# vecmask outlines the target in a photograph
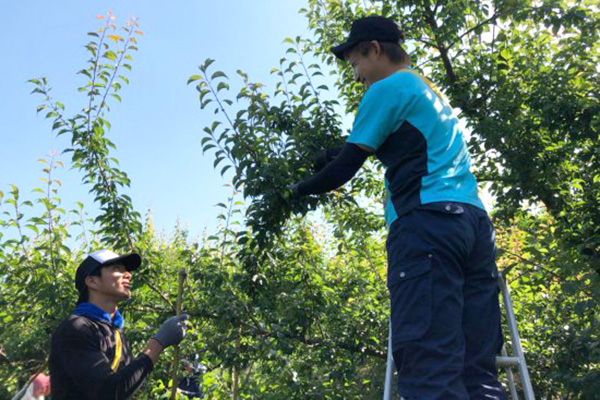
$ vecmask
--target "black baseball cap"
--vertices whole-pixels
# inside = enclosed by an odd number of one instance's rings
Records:
[[[336,57],[343,60],[345,52],[351,49],[358,44],[362,42],[376,40],[380,42],[396,43],[399,44],[404,40],[404,35],[397,23],[390,19],[382,16],[370,16],[355,20],[352,24],[348,39],[343,43],[330,49]]]
[[[103,249],[90,254],[89,254],[79,266],[76,272],[75,281],[75,285],[80,294],[78,301],[81,304],[87,296],[87,286],[85,282],[86,277],[89,276],[102,267],[117,264],[125,266],[128,271],[136,270],[141,264],[141,256],[136,253],[132,253],[121,256],[109,250]]]

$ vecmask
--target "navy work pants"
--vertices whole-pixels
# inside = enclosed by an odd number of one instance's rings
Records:
[[[399,392],[405,400],[456,399],[505,399],[506,395],[497,379],[495,356],[501,351],[502,341],[498,295],[494,229],[486,212],[469,204],[444,202],[423,205],[396,220],[391,226],[387,240],[388,266],[388,287],[390,291],[393,353],[399,376]]]

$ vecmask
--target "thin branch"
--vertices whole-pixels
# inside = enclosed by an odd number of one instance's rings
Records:
[[[435,43],[421,38],[417,39],[414,39],[418,44],[419,42],[431,47],[435,48],[435,49],[439,50],[438,44]]]
[[[216,100],[220,110],[225,116],[229,124],[236,135],[239,135],[239,133],[229,116],[229,115],[226,111],[221,101],[213,87],[211,81],[208,76],[206,72],[203,72],[205,80],[212,94],[214,99]]]
[[[531,261],[518,254],[502,248],[497,249],[519,259],[524,263],[538,269],[540,269],[548,273],[560,281],[563,278],[559,274],[546,267],[542,266]],[[583,291],[590,297],[596,301],[600,301],[600,298],[596,297],[595,293],[584,288],[579,288]],[[523,275],[519,275],[520,278]]]
[[[58,269],[56,263],[53,244],[55,235],[54,232],[52,206],[51,187],[52,189],[52,171],[54,167],[54,157],[52,157],[48,167],[47,198],[47,202],[46,206],[48,214],[48,227],[49,241],[50,255],[51,261],[54,271],[54,273],[58,273]]]
[[[358,353],[363,353],[375,357],[383,359],[387,358],[387,354],[381,351],[369,348],[365,346],[362,347],[342,342],[333,342],[319,338],[309,338],[302,336],[296,336],[278,332],[277,333],[271,332],[259,327],[252,326],[246,323],[242,322],[242,325],[252,329],[254,334],[257,335],[269,337],[277,339],[284,338],[294,340],[310,346],[319,346],[323,345],[335,348],[342,348],[351,352]]]
[[[241,137],[238,131],[224,107],[217,93],[214,89],[211,81],[208,76],[206,72],[203,71],[204,79],[213,97],[217,102],[219,108],[227,120],[230,126],[234,133],[237,137]],[[229,148],[224,148],[211,132],[211,136],[216,144],[223,152],[231,163],[233,167],[237,168],[237,164],[235,160],[231,156]]]
[[[285,78],[285,72],[283,68],[284,67],[282,62],[280,60],[280,68],[281,68],[278,75],[281,76],[283,85],[284,85],[284,93],[287,99],[288,106],[291,111],[292,105],[291,100],[289,96],[289,90],[286,79]]]
[[[449,44],[446,48],[448,49],[452,48],[455,44],[459,43],[465,36],[485,25],[489,23],[490,22],[497,20],[496,19],[504,14],[503,12],[497,12],[489,18],[483,21],[471,28],[461,34],[456,40]]]
[[[224,258],[224,257],[227,235],[229,231],[230,220],[232,216],[233,212],[234,198],[235,194],[235,190],[234,189],[234,194],[230,197],[229,201],[229,205],[227,209],[227,215],[225,223],[225,226],[223,230],[223,239],[221,247],[221,252],[220,256],[221,262]]]
[[[80,214],[79,212],[80,220],[80,224],[82,231],[84,241],[86,249],[89,245],[89,241],[88,240],[86,231],[85,226],[85,221],[84,216],[85,212],[83,208],[80,208]]]
[[[129,31],[129,34],[126,41],[124,42],[123,49],[118,60],[110,80],[106,88],[106,90],[98,108],[95,118],[95,121],[97,121],[102,109],[105,105],[105,101],[110,91],[115,78],[117,75],[122,62],[127,52],[127,48],[130,42],[132,35],[133,37],[134,30],[133,25]]]
[[[22,231],[20,220],[21,212],[20,214],[18,203],[18,189],[17,191],[13,191],[13,195],[15,201],[14,205],[15,213],[15,224],[19,233],[20,239],[19,241],[22,249],[27,260],[28,259],[29,259],[27,250],[24,244],[24,241],[25,237]],[[16,198],[15,196],[16,193]]]
[[[145,284],[154,292],[160,296],[164,302],[168,304],[174,313],[176,313],[176,308],[174,304],[157,288],[153,285],[150,282],[147,278],[142,276],[141,278],[144,283]]]
[[[453,67],[448,54],[448,47],[445,47],[438,37],[437,38],[436,33],[439,28],[436,21],[434,12],[431,8],[430,0],[425,0],[425,9],[426,11],[425,20],[432,30],[435,38],[436,47],[439,51],[449,80],[452,86],[456,83],[457,78],[454,72]]]
[[[97,77],[99,60],[102,49],[100,48],[103,46],[105,37],[106,31],[109,27],[110,21],[110,16],[107,21],[103,30],[102,29],[102,34],[98,43],[96,58],[94,61],[94,67],[92,75],[92,83],[90,92],[87,93],[90,97],[88,105],[87,114],[88,136],[90,133],[92,128],[91,123],[91,110],[94,97],[95,85],[96,79]]]
[[[63,124],[61,125],[69,128],[69,124],[67,122],[64,118],[61,112],[62,110],[56,103],[50,95],[51,90],[43,80],[39,86],[42,93],[45,96],[44,103],[51,108],[54,113],[57,114],[55,121],[59,121]]]
[[[427,64],[430,62],[436,61],[437,60],[441,58],[441,56],[436,56],[421,63],[416,66],[415,69],[418,69]]]
[[[300,45],[296,43],[295,47],[300,60],[300,63],[305,73],[308,82],[311,88],[319,106],[320,107],[322,107],[319,97],[319,94],[313,84],[312,81],[311,77],[306,67],[303,56],[302,57],[302,52],[299,46]]]

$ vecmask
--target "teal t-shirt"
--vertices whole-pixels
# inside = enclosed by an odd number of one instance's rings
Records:
[[[402,70],[371,85],[361,101],[348,142],[368,146],[386,167],[385,186],[388,194],[385,206],[385,216],[388,227],[400,216],[423,204],[447,201],[467,203],[485,209],[478,195],[476,180],[470,171],[471,161],[459,122],[452,109],[437,90],[413,70]]]

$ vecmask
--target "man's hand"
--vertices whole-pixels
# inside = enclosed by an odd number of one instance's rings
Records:
[[[338,156],[341,151],[342,147],[334,147],[336,148],[325,149],[320,151],[315,154],[312,160],[315,172],[319,172],[321,170]]]
[[[180,343],[185,335],[186,321],[190,316],[186,314],[182,314],[170,318],[165,321],[157,332],[152,338],[156,340],[165,348],[172,345],[176,345]]]

